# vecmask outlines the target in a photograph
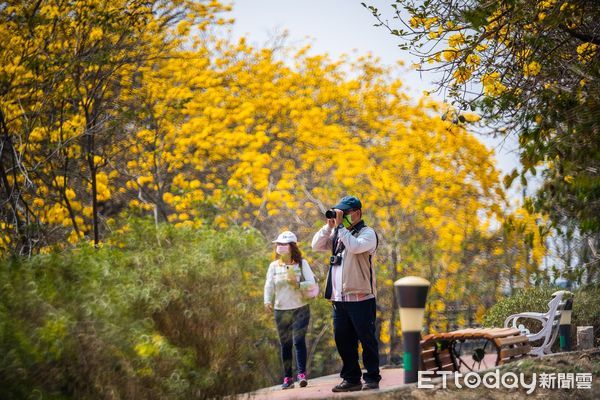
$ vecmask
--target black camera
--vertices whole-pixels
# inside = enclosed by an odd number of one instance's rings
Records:
[[[325,217],[328,219],[332,219],[336,218],[336,214],[335,210],[331,209],[325,212]]]
[[[330,258],[330,265],[335,266],[341,265],[342,261],[342,256],[340,255],[332,255]]]

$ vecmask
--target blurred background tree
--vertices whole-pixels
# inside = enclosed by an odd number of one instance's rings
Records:
[[[524,201],[527,207],[549,216],[559,236],[569,242],[577,256],[563,267],[567,280],[590,284],[598,279],[600,260],[598,249],[600,245],[600,142],[599,137],[600,53],[600,7],[595,0],[534,0],[481,1],[477,0],[435,1],[396,0],[387,11],[366,5],[381,25],[399,38],[400,46],[420,58],[419,70],[439,73],[434,92],[445,94],[453,106],[447,118],[464,123],[463,111],[476,109],[492,135],[518,135],[521,166],[503,179],[507,188],[518,176],[524,185],[539,173],[542,181],[535,197]],[[558,256],[556,261],[564,263],[565,257]]]

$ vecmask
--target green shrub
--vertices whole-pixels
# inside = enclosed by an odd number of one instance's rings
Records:
[[[600,345],[600,286],[595,286],[591,285],[580,289],[575,292],[573,307],[573,313],[572,324],[574,327],[579,326],[593,326],[594,328],[595,346]]]
[[[556,287],[533,287],[518,291],[512,295],[505,298],[497,302],[493,307],[488,310],[483,319],[482,324],[488,327],[499,327],[503,326],[505,319],[510,315],[525,312],[544,312],[548,311],[548,303],[551,299],[551,296],[555,291],[563,289]],[[600,323],[600,288],[591,286],[583,288],[574,291],[573,309],[572,318],[572,337],[575,342],[576,330],[576,326],[594,326],[595,337],[598,338]],[[539,331],[541,324],[535,321],[529,320],[522,320],[526,328],[533,332]],[[558,347],[557,342],[554,347]]]
[[[31,396],[50,398],[125,398],[130,399],[209,398],[246,391],[272,383],[272,376],[256,371],[268,371],[273,374],[280,369],[273,321],[262,309],[262,289],[271,246],[256,231],[236,229],[222,232],[207,228],[198,230],[161,227],[158,232],[151,223],[137,222],[132,232],[111,239],[122,244],[122,249],[106,246],[96,250],[86,245],[59,254],[39,255],[27,260],[6,259],[0,262],[0,355],[0,382],[3,398],[27,398]]]
[[[561,288],[553,287],[531,287],[533,288],[522,289],[517,291],[513,294],[500,300],[491,308],[486,313],[482,321],[482,326],[493,327],[502,327],[505,320],[509,315],[528,311],[531,312],[544,312],[548,310],[548,302],[552,299],[550,295]]]

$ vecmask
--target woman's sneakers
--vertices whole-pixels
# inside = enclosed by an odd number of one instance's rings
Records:
[[[307,381],[306,375],[305,373],[301,373],[297,375],[297,379],[300,387],[306,387],[308,382]]]
[[[294,386],[293,378],[291,377],[285,377],[282,385],[282,389],[284,390],[293,388]]]
[[[285,377],[282,385],[282,389],[289,389],[294,388],[294,382],[292,377]],[[297,375],[297,379],[300,387],[306,387],[308,383],[307,378],[305,373],[301,373]]]

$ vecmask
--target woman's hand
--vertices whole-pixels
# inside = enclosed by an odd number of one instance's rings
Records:
[[[272,304],[268,303],[264,305],[265,309],[266,312],[271,313],[273,311],[273,307]]]
[[[298,283],[298,278],[296,273],[292,267],[291,269],[288,265],[287,270],[287,274],[286,279],[289,284],[293,285]]]

